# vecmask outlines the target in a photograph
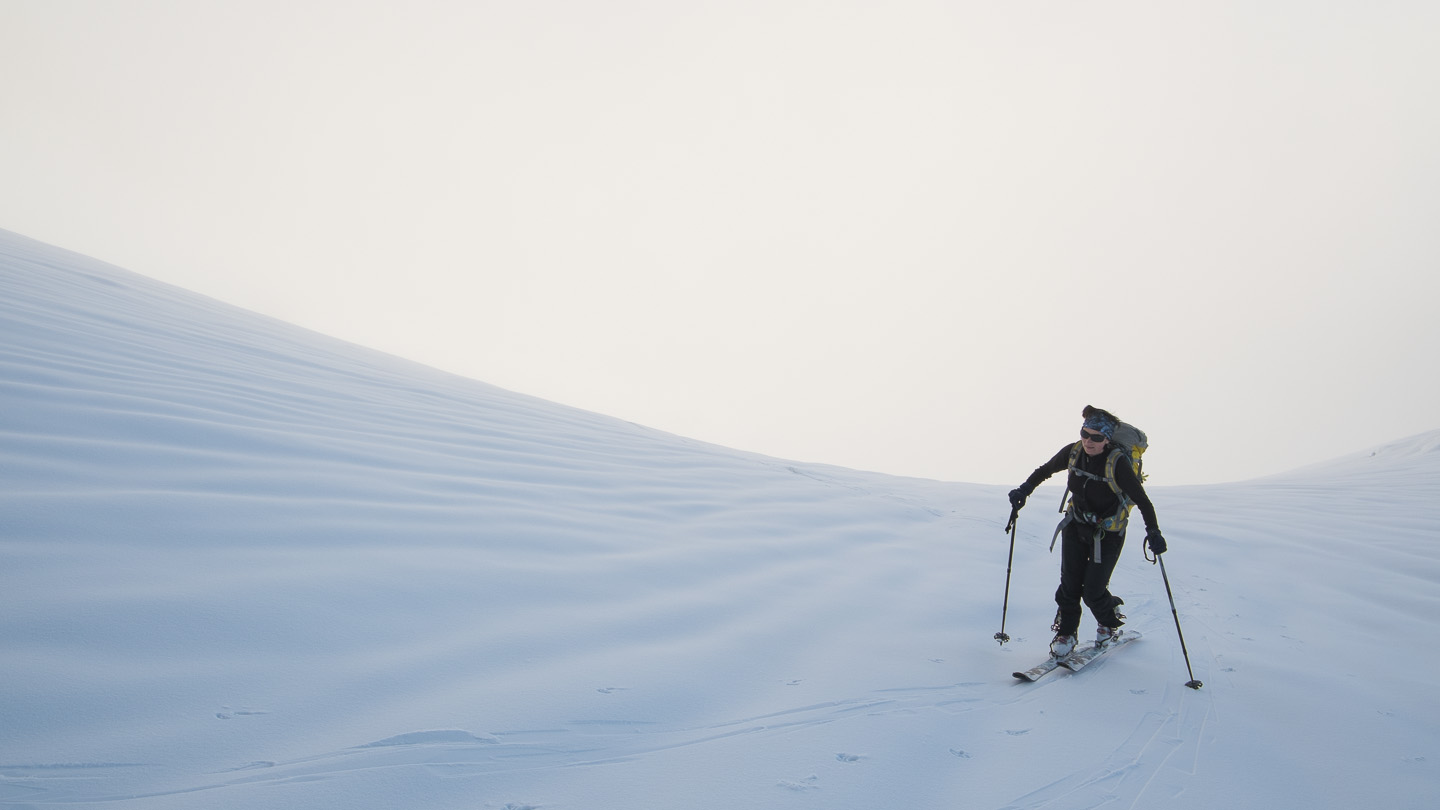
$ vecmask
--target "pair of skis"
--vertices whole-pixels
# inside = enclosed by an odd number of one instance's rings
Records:
[[[1077,671],[1102,656],[1141,637],[1139,633],[1134,631],[1125,631],[1115,640],[1101,647],[1097,647],[1093,643],[1076,649],[1067,655],[1059,658],[1053,657],[1027,670],[1014,672],[1012,676],[1023,681],[1033,682],[1058,668],[1063,667],[1071,671]]]

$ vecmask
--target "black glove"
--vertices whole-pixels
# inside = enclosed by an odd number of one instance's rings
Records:
[[[1151,551],[1157,555],[1162,554],[1167,550],[1167,544],[1162,534],[1157,530],[1152,530],[1146,534],[1146,541]]]
[[[1019,487],[1009,492],[1008,497],[1013,509],[1018,510],[1024,506],[1028,496]]]

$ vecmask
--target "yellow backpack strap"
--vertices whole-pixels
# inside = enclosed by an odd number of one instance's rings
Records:
[[[1062,498],[1058,512],[1066,512],[1066,504],[1069,496],[1068,477],[1068,472],[1076,469],[1079,454],[1082,452],[1083,441],[1078,441],[1072,446],[1069,457],[1067,472],[1067,482],[1066,487],[1062,492]],[[1054,544],[1052,539],[1052,551]]]
[[[1117,447],[1108,455],[1105,467],[1105,480],[1115,494],[1121,496],[1122,500],[1128,498],[1118,485],[1115,476],[1117,461],[1120,457],[1125,457],[1128,464],[1129,452],[1121,447]]]

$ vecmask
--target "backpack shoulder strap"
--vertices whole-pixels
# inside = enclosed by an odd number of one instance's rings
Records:
[[[1084,475],[1090,475],[1077,467],[1077,463],[1083,448],[1083,441],[1077,441],[1072,447],[1070,451],[1068,463],[1068,472]],[[1062,491],[1061,503],[1059,511],[1066,512],[1066,505],[1070,495],[1069,486],[1069,479],[1067,474],[1067,482],[1066,489]],[[1052,537],[1052,551],[1054,542]]]
[[[1130,453],[1123,447],[1116,447],[1108,455],[1105,466],[1104,479],[1114,492],[1124,499],[1125,495],[1118,485],[1115,476],[1117,465],[1122,458],[1129,462]]]
[[[1083,448],[1081,443],[1077,442],[1071,449],[1069,460],[1069,472],[1088,479],[1113,481],[1113,465],[1111,459],[1107,459],[1104,477],[1085,470],[1079,466],[1078,462]]]

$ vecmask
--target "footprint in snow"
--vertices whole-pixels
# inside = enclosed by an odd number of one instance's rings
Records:
[[[958,758],[964,759],[968,759],[972,758],[972,755],[963,749],[950,748],[949,753]]]
[[[261,769],[266,769],[275,767],[279,764],[274,761],[254,761],[243,765],[228,769],[223,772],[237,772]]]
[[[237,717],[258,716],[262,716],[268,714],[266,711],[245,709],[235,710],[227,706],[223,706],[221,711],[215,713],[215,718],[223,720],[229,720]]]
[[[381,748],[410,746],[472,744],[496,744],[500,739],[490,734],[478,735],[462,730],[433,730],[431,731],[421,731],[402,734],[358,746],[358,748]]]
[[[605,687],[603,688],[598,688],[596,691],[603,694],[611,694],[624,691],[628,691],[628,688],[622,687]]]
[[[818,776],[812,775],[801,781],[782,780],[778,782],[778,786],[797,792],[819,789],[818,780]]]
[[[858,762],[865,757],[863,755],[859,755],[844,753],[836,753],[836,760],[841,762],[850,763]]]
[[[1023,729],[1019,730],[1006,730],[1005,733],[1011,736],[1019,736],[1027,734],[1032,730],[1030,729]]]

